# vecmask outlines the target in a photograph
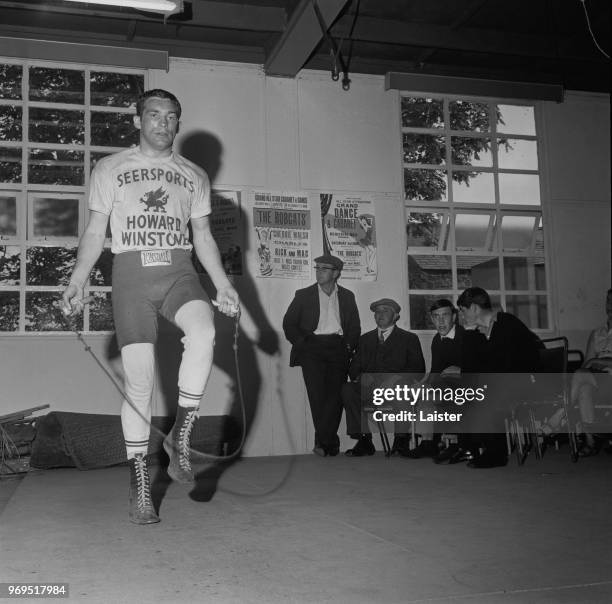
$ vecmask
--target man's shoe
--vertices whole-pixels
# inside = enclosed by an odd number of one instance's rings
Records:
[[[434,456],[432,461],[437,464],[441,464],[448,463],[453,456],[459,451],[458,445],[454,444],[450,444],[449,446],[442,450],[436,455]]]
[[[467,463],[468,467],[476,469],[499,467],[506,466],[508,462],[508,457],[506,454],[489,452],[485,450],[482,454],[476,457]]]
[[[345,455],[354,457],[367,456],[372,456],[375,452],[375,448],[372,442],[371,435],[363,436],[360,437],[357,443],[353,448],[346,451]]]
[[[410,451],[410,436],[402,434],[395,434],[393,444],[391,448],[390,455],[398,454],[401,455]]]
[[[474,455],[468,450],[458,449],[450,458],[448,462],[450,466],[459,463],[467,462],[471,463],[474,459]]]
[[[150,490],[150,480],[147,463],[144,455],[140,453],[128,460],[130,472],[129,505],[129,518],[131,522],[141,525],[156,523],[161,521],[155,510],[152,502]]]
[[[190,484],[194,482],[194,476],[191,464],[190,453],[190,437],[192,428],[197,416],[198,407],[183,407],[179,406],[177,410],[177,414],[174,426],[163,442],[163,447],[169,458],[169,464],[167,470],[168,474],[174,481],[185,484]]]
[[[328,448],[327,452],[328,456],[337,456],[339,453],[339,447],[337,446],[329,448]]]
[[[438,452],[438,448],[436,444],[431,440],[424,440],[414,449],[400,452],[400,456],[414,459],[418,459],[428,457],[435,457]]]
[[[315,446],[312,451],[317,455],[321,457],[324,457],[328,455],[327,450],[323,447],[319,445],[315,445]]]

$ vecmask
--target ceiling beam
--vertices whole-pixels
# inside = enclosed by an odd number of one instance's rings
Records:
[[[324,35],[313,5],[316,0],[300,0],[279,40],[269,53],[264,65],[264,69],[267,75],[287,77],[295,77],[311,55],[320,42]],[[351,0],[320,0],[318,5],[324,21],[329,28],[336,19],[344,7]]]
[[[552,58],[567,57],[581,57],[589,48],[582,40],[564,38],[557,42],[553,36],[539,36],[506,32],[476,28],[462,28],[456,29],[451,26],[443,26],[404,22],[394,20],[370,18],[358,18],[353,31],[352,40],[382,44],[406,45],[443,50],[456,50],[481,53],[490,53],[519,56]],[[345,15],[338,20],[332,29],[332,35],[337,38],[348,37],[352,24],[352,15]]]
[[[468,22],[487,2],[487,0],[472,0],[458,15],[448,26],[452,30],[457,30]],[[435,48],[424,48],[415,61],[422,69],[428,59],[435,54],[436,50]]]

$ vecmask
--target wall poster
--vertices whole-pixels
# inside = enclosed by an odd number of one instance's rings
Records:
[[[311,214],[309,206],[309,199],[307,193],[292,192],[253,191],[251,201],[253,212],[253,227],[256,237],[259,260],[258,277],[274,277],[294,279],[311,279]]]
[[[344,263],[342,274],[343,278],[373,281],[377,279],[377,255],[375,205],[372,196],[347,193],[338,194],[334,193],[320,193],[321,220],[322,224],[324,253],[330,253],[340,258]]]
[[[242,212],[240,200],[240,192],[236,190],[220,190],[211,192],[211,202],[212,212],[210,216],[210,223],[211,231],[218,246],[224,268],[227,275],[243,275],[243,227]],[[193,257],[196,268],[201,274],[206,272],[195,256],[195,251]]]

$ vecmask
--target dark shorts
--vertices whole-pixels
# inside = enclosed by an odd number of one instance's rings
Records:
[[[135,343],[155,343],[157,334],[158,313],[174,324],[176,312],[186,303],[193,300],[202,300],[209,303],[209,298],[202,287],[191,260],[189,252],[184,250],[170,250],[171,265],[155,266],[156,265],[143,266],[141,252],[125,252],[115,255],[113,264],[112,291],[113,315],[118,345],[120,349],[124,346]]]

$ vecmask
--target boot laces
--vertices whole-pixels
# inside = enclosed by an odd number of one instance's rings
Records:
[[[187,471],[191,471],[190,456],[190,436],[197,414],[197,409],[187,411],[185,419],[180,428],[178,441],[179,453],[179,464],[181,468]]]
[[[143,510],[152,505],[150,491],[150,479],[146,462],[144,458],[140,456],[136,456],[134,459],[134,466],[137,490],[137,504],[139,509]]]

